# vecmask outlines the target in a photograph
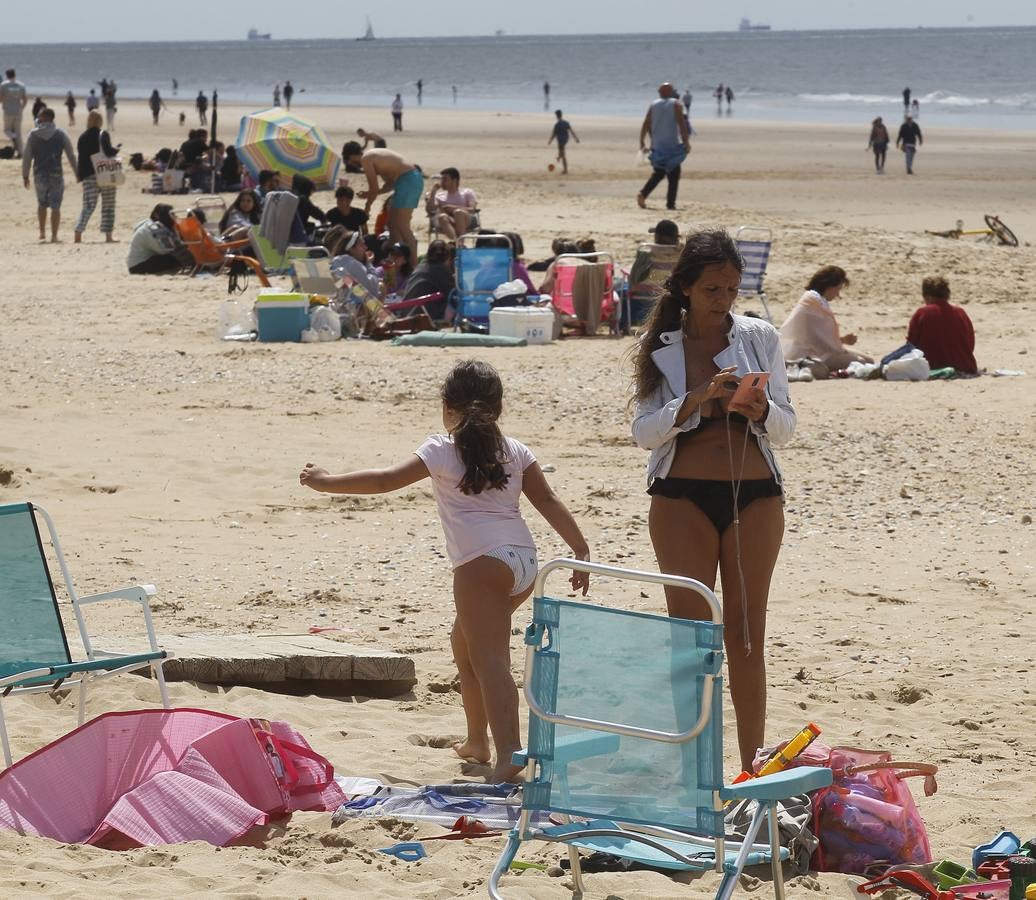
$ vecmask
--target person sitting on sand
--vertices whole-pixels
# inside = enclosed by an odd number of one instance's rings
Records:
[[[362,128],[357,128],[357,134],[363,141],[362,149],[366,150],[369,145],[373,143],[374,148],[386,148],[387,144],[384,138],[378,133],[367,131]],[[345,155],[343,150],[343,159]]]
[[[424,184],[421,171],[395,151],[382,148],[364,150],[358,142],[350,141],[343,147],[343,159],[347,166],[359,166],[367,180],[367,189],[358,191],[356,196],[366,201],[365,211],[369,214],[371,207],[379,194],[393,192],[388,213],[388,227],[392,243],[402,242],[410,246],[412,259],[417,259],[417,241],[412,231],[411,224],[413,212],[419,204],[422,196]]]
[[[142,221],[135,226],[129,247],[127,261],[128,269],[131,274],[158,274],[173,273],[179,271],[182,265],[182,257],[178,255],[183,246],[176,236],[173,209],[169,204],[158,204],[153,209],[148,219]]]
[[[240,192],[219,222],[219,230],[224,240],[233,240],[242,238],[248,234],[253,226],[259,224],[261,216],[261,202],[253,189],[245,189]]]
[[[841,290],[850,283],[845,271],[837,266],[825,266],[816,272],[810,280],[805,292],[780,328],[781,343],[786,360],[809,359],[819,361],[821,366],[812,366],[814,377],[823,378],[831,371],[846,369],[850,362],[873,363],[872,357],[846,349],[857,342],[856,334],[841,334],[830,303],[839,297]]]
[[[521,768],[512,764],[512,753],[521,746],[518,693],[510,668],[511,616],[530,595],[537,570],[537,552],[533,538],[518,506],[522,493],[581,560],[589,559],[589,546],[569,510],[553,492],[532,452],[522,443],[501,433],[498,423],[502,410],[503,385],[497,371],[487,363],[471,360],[455,364],[441,388],[443,433],[431,435],[405,460],[393,466],[334,475],[309,462],[300,473],[300,483],[315,490],[335,494],[388,493],[430,477],[453,570],[453,587],[456,615],[450,638],[459,676],[468,735],[453,748],[460,757],[488,763],[491,757],[488,729],[492,736],[496,759],[489,783],[515,780]],[[589,583],[588,574],[574,572],[570,583],[585,596]]]
[[[429,212],[434,217],[440,231],[448,241],[455,241],[457,237],[470,231],[477,205],[477,197],[470,188],[460,188],[460,173],[456,167],[448,167],[441,170],[439,181],[434,184],[429,194],[430,207]]]
[[[963,374],[978,374],[978,367],[974,356],[975,342],[974,327],[966,311],[961,307],[950,303],[950,286],[944,277],[926,277],[922,284],[922,296],[925,304],[915,311],[909,323],[907,341],[922,351],[932,369],[951,367]]]

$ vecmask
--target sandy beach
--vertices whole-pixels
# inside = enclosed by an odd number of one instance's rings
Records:
[[[843,330],[859,334],[859,350],[879,357],[902,344],[924,275],[945,275],[976,326],[979,368],[1028,371],[1026,376],[919,383],[835,381],[792,385],[798,433],[778,454],[787,483],[786,535],[770,599],[768,740],[777,741],[814,720],[828,743],[880,748],[940,766],[938,794],[918,799],[936,858],[969,862],[971,848],[1007,828],[1028,839],[1036,800],[1036,683],[1031,676],[1036,547],[1032,461],[1036,453],[1031,336],[1035,332],[1036,135],[927,128],[912,179],[891,149],[886,176],[875,176],[864,121],[858,127],[747,123],[714,117],[703,109],[674,217],[680,226],[763,224],[775,232],[767,289],[778,325],[819,265],[840,264],[853,281],[835,308]],[[180,683],[171,686],[174,704],[291,721],[343,773],[410,785],[479,778],[487,770],[460,762],[447,747],[464,723],[449,647],[450,575],[430,488],[422,483],[393,495],[332,500],[299,487],[298,470],[308,460],[339,470],[398,461],[441,426],[437,387],[463,351],[399,348],[371,342],[230,345],[213,336],[225,278],[130,277],[124,261],[131,228],[160,199],[142,192],[148,176],[131,172],[119,194],[115,245],[104,245],[96,213],[82,245],[71,244],[81,193],[67,172],[61,246],[36,244],[35,196],[22,188],[19,163],[0,160],[0,311],[0,503],[31,499],[54,514],[80,592],[154,581],[158,633],[302,632],[312,624],[339,626],[342,641],[412,654],[419,680],[411,695],[394,699],[325,699]],[[220,849],[197,843],[119,853],[0,833],[0,883],[5,897],[166,896],[449,898],[483,895],[499,841],[433,842],[427,860],[404,865],[374,849],[439,830],[392,820],[331,827],[329,815],[298,814],[251,845]],[[340,144],[360,126],[386,133],[390,145],[431,173],[453,164],[479,196],[485,225],[521,232],[529,261],[546,256],[554,236],[592,237],[627,266],[648,228],[665,215],[661,188],[640,211],[633,200],[649,169],[634,163],[638,121],[615,118],[572,119],[582,143],[569,146],[570,176],[547,173],[552,116],[407,110],[404,133],[393,140],[387,110],[302,107]],[[655,565],[648,535],[643,453],[628,435],[629,337],[478,352],[500,369],[505,385],[504,431],[529,444],[583,527],[598,561],[651,570]],[[5,704],[16,757],[32,751],[75,726],[74,698],[38,695]],[[712,895],[714,874],[681,885],[656,873],[589,876],[591,896],[644,900]],[[186,136],[171,114],[156,129],[143,103],[122,102],[115,136],[126,153],[179,145]],[[928,236],[923,230],[981,226],[983,213],[999,214],[1023,241],[1018,249]],[[94,693],[90,713],[154,705],[155,684],[127,676]],[[568,898],[571,882],[531,871],[504,881],[515,898]],[[657,612],[665,608],[659,591],[627,591],[604,582],[591,585],[591,598]],[[792,897],[845,896],[845,876],[824,874],[791,880]],[[527,510],[543,561],[565,550],[543,521]],[[724,711],[728,775],[738,771],[730,698]],[[242,109],[220,105],[220,138],[233,138]],[[99,609],[101,633],[126,634],[127,623]],[[536,845],[521,858],[554,863],[562,853]],[[769,883],[745,880],[755,896],[768,897]],[[422,247],[427,223],[415,216]]]

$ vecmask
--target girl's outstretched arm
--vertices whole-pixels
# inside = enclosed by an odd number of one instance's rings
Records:
[[[299,477],[300,483],[317,491],[335,494],[371,494],[391,492],[431,476],[424,462],[415,455],[404,462],[388,468],[360,470],[344,474],[333,475],[311,463],[307,463]]]
[[[589,546],[571,513],[550,487],[538,463],[534,462],[523,473],[523,492],[537,510],[571,549],[574,557],[581,560],[589,560]],[[585,596],[589,585],[589,574],[584,572],[573,572],[570,583]]]

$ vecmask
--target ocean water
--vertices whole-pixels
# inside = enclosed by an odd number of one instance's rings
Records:
[[[507,36],[451,39],[319,40],[0,46],[0,68],[14,67],[32,95],[52,99],[72,88],[79,97],[104,76],[116,79],[121,97],[144,97],[157,87],[173,111],[191,109],[197,91],[217,89],[224,100],[270,105],[274,82],[293,81],[297,106],[331,103],[385,108],[398,90],[408,106],[416,104],[416,80],[424,80],[424,106],[451,108],[456,85],[458,108],[500,111],[531,111],[544,109],[543,81],[551,82],[550,108],[562,107],[569,118],[584,114],[642,115],[658,84],[667,79],[693,92],[692,119],[718,115],[712,92],[717,83],[731,84],[736,96],[730,115],[748,120],[867,122],[877,114],[896,122],[902,111],[901,90],[909,85],[919,102],[922,124],[1018,130],[1036,130],[1036,28],[894,30],[557,36]],[[179,79],[179,95],[172,97],[171,78]]]

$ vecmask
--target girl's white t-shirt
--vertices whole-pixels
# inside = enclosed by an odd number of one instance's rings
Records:
[[[415,452],[428,468],[446,541],[447,554],[455,568],[501,546],[510,545],[535,548],[533,537],[519,510],[524,471],[537,460],[522,442],[504,437],[506,456],[504,467],[509,479],[502,489],[487,488],[478,494],[464,494],[459,486],[465,470],[458,451],[449,435],[435,434],[426,439]]]

